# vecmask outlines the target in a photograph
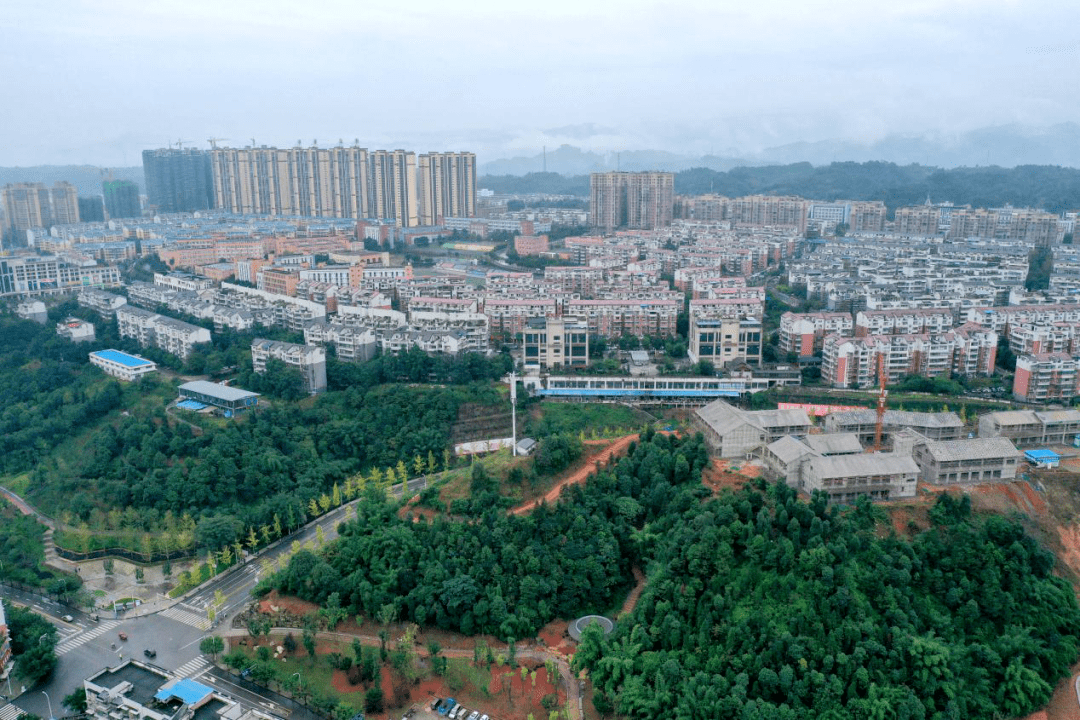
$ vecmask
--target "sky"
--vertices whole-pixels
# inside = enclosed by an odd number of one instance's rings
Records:
[[[55,1],[8,3],[0,17],[0,95],[6,110],[0,123],[0,166],[48,164],[139,165],[142,150],[178,141],[205,148],[209,137],[223,138],[222,145],[334,145],[340,140],[373,148],[474,151],[481,163],[567,143],[596,152],[649,149],[737,156],[792,142],[837,139],[868,142],[896,133],[954,133],[1008,122],[1039,126],[1079,120],[1080,4],[1073,0],[801,1],[794,2],[545,0],[539,3],[427,0],[186,0],[182,2],[134,0]]]

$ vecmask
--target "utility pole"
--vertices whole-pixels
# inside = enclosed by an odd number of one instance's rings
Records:
[[[510,377],[510,396],[512,408],[512,456],[516,456],[516,373],[511,370]]]

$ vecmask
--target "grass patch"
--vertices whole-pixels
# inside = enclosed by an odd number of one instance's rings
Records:
[[[309,657],[290,657],[280,658],[274,661],[277,682],[282,682],[294,674],[299,672],[308,692],[315,696],[331,698],[356,710],[363,710],[365,685],[355,685],[355,692],[341,693],[334,688],[332,682],[333,670],[326,655],[317,655],[314,660]],[[334,650],[344,655],[352,655],[351,647],[341,644],[333,644]],[[256,648],[242,645],[241,650],[254,661],[256,657]],[[272,644],[276,646],[281,644],[283,638],[272,638]],[[325,646],[327,641],[319,640],[320,647]]]
[[[587,436],[593,432],[601,434],[621,428],[629,432],[653,420],[648,414],[627,406],[609,403],[575,403],[541,402],[539,406],[539,418],[531,417],[526,427],[526,435],[538,438],[557,433],[578,434],[584,432]]]
[[[487,669],[474,666],[468,658],[448,658],[446,682],[449,689],[458,690],[470,685],[486,697],[490,697],[491,694],[489,690],[490,673]]]
[[[0,480],[1,485],[17,495],[24,497],[28,492],[30,485],[30,472],[25,472],[17,475],[7,476]]]

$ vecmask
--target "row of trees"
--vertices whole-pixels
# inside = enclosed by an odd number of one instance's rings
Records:
[[[693,492],[684,492],[698,478],[708,458],[701,438],[679,439],[646,431],[640,444],[632,445],[627,455],[581,486],[568,487],[557,506],[542,506],[529,516],[506,516],[494,504],[473,522],[454,522],[441,516],[431,523],[398,518],[396,507],[374,492],[358,505],[357,518],[340,526],[341,536],[318,554],[300,550],[271,583],[283,591],[323,604],[335,592],[347,611],[374,618],[386,606],[399,618],[471,634],[492,633],[504,638],[532,637],[550,619],[604,610],[630,581],[630,568],[640,553],[638,531],[647,523],[695,502]]]
[[[1054,559],[1014,522],[1000,517],[972,518],[969,499],[942,495],[931,514],[933,527],[909,542],[883,530],[884,515],[867,501],[846,512],[827,506],[821,494],[805,504],[785,484],[735,492],[658,520],[645,529],[657,549],[650,582],[635,609],[608,639],[592,628],[585,630],[573,667],[588,670],[595,685],[596,709],[629,718],[684,717],[803,718],[987,718],[1024,716],[1048,702],[1054,684],[1080,655],[1080,611],[1070,584],[1053,574]]]
[[[0,502],[0,579],[39,588],[52,595],[65,595],[76,592],[82,585],[77,575],[63,574],[45,566],[43,535],[46,528],[33,517],[23,515],[6,502]]]
[[[55,626],[29,609],[7,604],[4,609],[11,641],[11,649],[16,661],[14,670],[30,687],[49,678],[56,667],[57,661],[55,650],[57,642],[57,630]]]

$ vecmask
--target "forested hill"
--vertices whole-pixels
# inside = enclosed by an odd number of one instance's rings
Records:
[[[931,512],[932,527],[909,541],[881,533],[880,509],[864,501],[847,514],[827,507],[821,495],[804,504],[784,484],[775,484],[766,493],[744,489],[645,528],[649,535],[663,539],[645,591],[631,615],[621,619],[612,638],[586,629],[573,664],[588,671],[596,689],[596,709],[626,718],[753,718],[786,720],[832,718],[960,719],[1022,717],[1045,705],[1055,684],[1077,659],[1080,616],[1073,587],[1052,573],[1055,558],[1036,544],[1013,519],[972,517],[968,496],[956,501],[944,494]]]
[[[890,214],[899,206],[924,203],[928,197],[934,202],[950,201],[958,205],[969,204],[976,207],[996,207],[1008,204],[1018,207],[1036,207],[1055,212],[1080,208],[1080,169],[1055,166],[981,167],[958,168],[945,170],[921,165],[902,166],[885,162],[845,162],[815,167],[808,163],[759,167],[742,167],[723,172],[696,167],[675,174],[676,194],[695,195],[711,193],[732,197],[753,194],[795,195],[816,200],[881,200],[888,206]],[[483,176],[478,186],[502,193],[540,193],[588,195],[589,179],[586,175],[568,177],[552,173],[533,173],[523,176]]]

